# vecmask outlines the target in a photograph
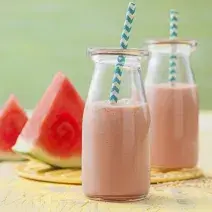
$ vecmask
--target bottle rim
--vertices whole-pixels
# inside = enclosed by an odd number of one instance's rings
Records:
[[[149,56],[149,51],[144,49],[132,48],[127,49],[113,48],[88,48],[87,53],[91,56],[102,55],[119,56],[135,56],[139,57],[146,56],[144,57]]]
[[[193,49],[195,49],[196,48],[198,44],[196,40],[192,39],[172,39],[174,40],[168,39],[151,39],[144,42],[148,45],[177,45],[179,44],[188,45]]]

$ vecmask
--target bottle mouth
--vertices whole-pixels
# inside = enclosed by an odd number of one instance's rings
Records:
[[[198,44],[196,40],[190,39],[172,39],[174,40],[168,39],[151,39],[153,40],[148,40],[144,43],[147,45],[154,45],[161,46],[165,45],[163,46],[172,45],[185,45],[189,46],[192,50],[192,51],[196,49],[197,45]]]
[[[143,57],[147,57],[149,56],[149,52],[148,50],[132,48],[131,49],[127,49],[111,48],[88,48],[87,52],[89,56],[103,55],[120,56],[132,56]]]

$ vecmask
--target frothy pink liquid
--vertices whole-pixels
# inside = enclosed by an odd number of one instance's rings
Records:
[[[122,201],[141,198],[148,194],[150,182],[149,146],[148,136],[150,120],[147,104],[139,105],[126,104],[120,101],[115,107],[106,102],[98,102],[87,104],[84,115],[83,124],[83,138],[82,161],[82,179],[83,191],[88,197],[96,199],[113,200],[120,200]]]
[[[188,168],[196,166],[198,159],[198,114],[199,110],[198,105],[198,98],[196,85],[193,85],[176,83],[172,88],[169,84],[160,84],[146,87],[147,97],[150,109],[151,119],[150,133],[151,141],[151,163],[153,167],[172,168]]]

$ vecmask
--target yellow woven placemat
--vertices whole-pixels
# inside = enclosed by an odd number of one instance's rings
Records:
[[[151,169],[151,182],[152,184],[159,183],[171,182],[178,181],[186,180],[195,179],[199,178],[203,176],[203,172],[199,168],[195,167],[196,168],[189,168],[174,170],[169,170]]]
[[[24,163],[18,165],[17,168],[18,175],[21,177],[39,181],[68,184],[81,184],[81,170],[79,169],[57,169],[46,164],[39,162],[35,160],[31,160]],[[171,182],[184,180],[195,179],[200,177],[204,175],[203,174],[201,170],[197,168],[192,168],[194,169],[187,169],[168,171],[163,170],[163,171],[158,170],[154,169],[151,170],[151,183],[153,184],[158,183]]]
[[[27,159],[23,157],[22,156],[17,154],[13,152],[6,152],[0,151],[0,161],[22,161]]]
[[[18,165],[17,167],[18,175],[22,177],[34,180],[40,181],[57,183],[70,184],[81,184],[81,169],[57,169],[48,165],[34,160],[30,160],[30,161]]]

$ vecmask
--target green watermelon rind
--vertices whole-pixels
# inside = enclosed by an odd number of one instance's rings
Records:
[[[72,156],[69,158],[64,158],[52,156],[48,153],[46,152],[42,149],[32,144],[37,142],[26,141],[26,139],[25,139],[20,136],[19,137],[16,143],[12,148],[13,151],[26,157],[27,158],[31,158],[36,159],[40,161],[48,164],[55,167],[62,168],[81,168],[81,156]]]

